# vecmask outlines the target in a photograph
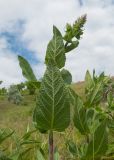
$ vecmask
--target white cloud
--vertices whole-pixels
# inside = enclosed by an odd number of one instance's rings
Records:
[[[4,86],[9,86],[9,85],[14,83],[18,83],[22,80],[24,80],[21,73],[21,70],[19,70],[19,64],[17,60],[17,57],[8,51],[7,47],[8,48],[7,44],[8,45],[6,41],[4,41],[6,40],[2,38],[1,40],[0,38],[0,80],[4,81],[3,82],[1,86],[1,87]]]
[[[66,67],[70,70],[73,75],[73,81],[82,80],[87,69],[93,70],[95,68],[98,73],[104,70],[108,74],[114,75],[114,65],[113,61],[114,57],[113,50],[114,52],[114,35],[113,37],[114,29],[114,21],[113,17],[114,13],[114,5],[112,5],[111,0],[83,0],[83,7],[80,7],[78,0],[33,0],[9,0],[11,1],[3,0],[5,1],[0,0],[0,32],[6,30],[10,30],[14,29],[14,24],[16,21],[21,19],[25,21],[25,25],[23,31],[22,37],[22,41],[28,43],[28,48],[36,52],[38,58],[42,63],[39,64],[33,67],[38,77],[42,76],[42,72],[44,71],[44,64],[43,64],[46,47],[48,42],[51,38],[52,34],[52,25],[55,24],[60,28],[62,32],[66,29],[64,27],[67,22],[73,22],[78,16],[82,14],[87,13],[88,17],[88,20],[85,28],[85,32],[83,38],[80,42],[80,45],[78,49],[72,52],[72,54],[68,54],[67,59]],[[8,45],[6,41],[2,39],[0,42],[0,81],[2,78],[5,82],[5,85],[9,85],[11,83],[16,83],[23,80],[21,72],[19,68],[18,63],[16,56],[9,51],[7,45]],[[3,51],[6,47],[5,52]]]

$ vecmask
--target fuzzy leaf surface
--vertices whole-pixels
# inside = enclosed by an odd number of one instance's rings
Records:
[[[72,76],[70,72],[68,70],[64,69],[61,71],[61,73],[62,77],[65,83],[67,84],[71,84],[72,80]]]
[[[87,90],[92,88],[90,87],[93,87],[94,85],[94,83],[89,71],[87,70],[85,78],[85,86]]]
[[[25,78],[30,81],[37,81],[37,80],[33,71],[30,65],[26,59],[21,56],[18,56],[19,64],[22,70],[22,73]]]
[[[60,72],[56,65],[48,65],[42,81],[41,88],[40,86],[39,94],[37,100],[36,108],[34,112],[33,119],[35,123],[36,121],[36,127],[41,130],[50,130],[59,131],[63,131],[68,127],[70,120],[70,106],[68,98],[68,92],[66,88]]]
[[[77,95],[76,94],[71,88],[70,90],[70,94],[73,95],[69,97],[72,97],[69,99],[72,99],[72,105],[74,100],[74,113],[73,120],[75,127],[79,130],[81,134],[86,134],[90,131],[89,130],[87,123],[87,118],[86,109],[84,107],[83,100],[82,102],[81,98]]]
[[[59,30],[54,26],[53,29],[53,35],[54,33],[53,38],[49,43],[47,47],[46,56],[45,60],[47,65],[49,63],[50,59],[53,59],[56,63],[59,68],[60,68],[64,67],[66,58],[65,55],[65,49],[64,45],[63,38]]]
[[[86,155],[86,159],[89,160],[93,159],[98,158],[105,154],[107,150],[108,144],[108,135],[107,130],[106,126],[107,128],[107,124],[106,120],[102,122],[101,123],[96,130],[92,137],[92,139],[89,144],[88,147]]]

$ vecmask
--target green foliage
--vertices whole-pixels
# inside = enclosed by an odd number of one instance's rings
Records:
[[[30,81],[29,84],[30,82],[34,89],[35,87],[36,90],[40,88],[41,84],[41,82],[39,81]]]
[[[101,100],[102,98],[103,88],[102,83],[99,83],[97,84],[93,87],[91,91],[87,92],[89,93],[85,95],[87,96],[86,106],[89,107],[97,106]]]
[[[65,70],[65,69],[61,71],[60,69],[64,67],[65,65],[66,58],[65,53],[70,51],[74,49],[78,46],[80,37],[83,33],[83,29],[82,29],[86,21],[86,16],[84,15],[78,19],[70,29],[66,25],[66,33],[64,37],[64,39],[60,31],[56,28],[58,27],[53,26],[53,37],[51,41],[49,43],[47,47],[46,55],[45,60],[46,66],[46,70],[42,80],[38,95],[37,94],[36,107],[34,111],[33,118],[33,119],[35,126],[39,131],[44,132],[49,131],[49,138],[50,156],[50,160],[53,160],[54,155],[53,150],[53,131],[59,131],[59,132],[63,131],[69,126],[70,122],[70,101],[68,85],[67,87],[66,84],[71,84],[72,80],[72,77],[69,71]],[[24,77],[30,81],[28,82],[37,82],[37,80],[29,64],[23,57],[19,56],[18,58],[20,63]],[[40,154],[41,158],[43,158],[42,157],[39,151],[38,154]],[[75,36],[76,40],[73,40]],[[58,156],[56,156],[56,159],[58,159]]]
[[[39,149],[37,152],[37,160],[45,160],[45,158],[41,151]]]
[[[68,127],[70,120],[70,105],[68,101],[67,89],[66,88],[60,72],[58,68],[52,64],[51,64],[47,66],[47,69],[44,75],[38,97],[37,99],[36,108],[34,112],[34,117],[33,115],[34,120],[37,124],[37,128],[45,130],[52,130],[59,131],[63,131]]]
[[[30,65],[27,61],[27,60],[22,57],[23,56],[18,56],[19,63],[22,70],[23,75],[27,80],[32,81],[36,81],[37,80]]]
[[[10,137],[11,137],[14,132],[15,131],[13,131],[9,129],[0,129],[0,147],[4,141],[5,141]],[[4,152],[5,151],[0,150],[0,160],[12,160],[8,157],[7,156]]]
[[[73,141],[70,140],[69,139],[66,143],[67,146],[69,151],[74,157],[78,157],[78,149],[76,145]]]
[[[69,85],[70,84],[72,83],[72,77],[71,73],[67,70],[66,69],[62,69],[61,74],[63,79],[65,83]]]
[[[41,147],[41,142],[37,140],[34,137],[33,139],[33,134],[35,134],[36,130],[32,130],[31,132],[28,128],[27,130],[22,137],[18,137],[16,133],[15,132],[10,130],[11,129],[1,129],[0,132],[0,146],[1,148],[1,143],[2,143],[8,139],[6,138],[9,138],[13,140],[15,145],[15,148],[12,148],[12,152],[7,153],[6,151],[6,153],[4,152],[8,149],[6,148],[2,148],[4,149],[0,150],[0,160],[23,160],[27,159],[28,160],[32,160],[30,159],[34,157],[32,156],[31,155],[34,150],[38,151],[42,150],[40,149]],[[37,158],[38,160],[38,155],[36,151],[35,155]]]
[[[74,111],[74,118],[73,119],[75,127],[79,129],[78,130],[82,133],[80,134],[86,134],[90,131],[89,130],[87,123],[87,120],[86,109],[84,108],[82,100],[76,95],[75,94],[74,100],[75,98],[74,103],[74,108],[75,106]]]
[[[13,160],[11,159],[5,155],[1,150],[0,153],[0,160]]]
[[[6,95],[7,93],[7,89],[4,87],[0,89],[0,95]]]
[[[113,82],[103,73],[98,76],[95,75],[95,70],[92,77],[88,70],[85,77],[85,98],[83,99],[76,94],[70,87],[70,85],[72,82],[72,75],[68,70],[64,69],[66,60],[66,53],[71,51],[77,47],[78,47],[80,38],[83,34],[83,28],[86,21],[86,14],[77,20],[73,25],[67,24],[65,33],[64,37],[54,25],[53,30],[53,36],[52,40],[48,44],[45,58],[46,70],[43,77],[41,81],[42,82],[38,81],[29,63],[22,56],[18,56],[20,66],[22,70],[23,75],[28,81],[24,84],[22,83],[15,86],[14,85],[10,87],[8,95],[8,99],[13,101],[14,103],[18,104],[21,102],[22,98],[18,90],[22,91],[25,84],[31,94],[37,94],[36,106],[34,110],[33,116],[33,120],[36,130],[29,131],[28,128],[26,132],[20,139],[16,134],[12,132],[8,133],[4,132],[0,132],[0,140],[1,144],[6,138],[12,136],[15,142],[15,147],[12,152],[7,156],[8,153],[4,155],[4,147],[1,153],[1,159],[22,160],[26,159],[30,159],[31,152],[35,150],[34,154],[35,160],[44,160],[48,159],[48,150],[44,151],[40,141],[35,136],[31,136],[38,130],[42,133],[49,133],[49,150],[50,160],[57,160],[62,159],[59,154],[58,148],[53,148],[53,131],[62,132],[66,130],[71,122],[71,126],[76,128],[76,135],[79,134],[81,138],[73,142],[74,134],[72,140],[67,139],[66,143],[68,149],[70,153],[67,153],[65,158],[69,159],[88,160],[100,160],[108,155],[112,153],[112,148],[108,146],[113,146],[113,140],[111,144],[109,141],[109,133],[114,132],[114,112],[113,114],[114,106],[114,100],[112,90]],[[103,99],[104,93],[106,91],[107,99],[107,104],[101,105]],[[37,92],[35,91],[40,90]]]
[[[90,73],[89,72],[89,71],[86,72],[85,81],[85,89],[86,101],[85,103],[87,107],[90,107],[97,106],[102,99],[103,97],[103,92],[104,82],[103,84],[104,77],[100,78],[102,77],[95,78],[97,79],[91,77]]]
[[[29,95],[34,95],[35,93],[36,88],[35,87],[33,84],[33,82],[29,81],[28,80],[25,84],[27,87],[28,92],[29,90]]]
[[[67,143],[68,149],[70,153],[72,158],[74,159],[85,160],[99,160],[97,159],[101,160],[102,158],[106,153],[108,149],[108,137],[107,124],[106,120],[105,120],[101,122],[95,130],[93,130],[89,136],[90,136],[90,138],[88,142],[89,143],[85,142],[84,142],[80,144],[76,144],[70,140]]]
[[[88,145],[87,151],[86,154],[86,160],[96,159],[96,160],[100,157],[104,155],[105,155],[106,152],[108,148],[108,134],[106,126],[107,126],[107,122],[106,120],[102,122],[95,131],[92,135],[92,139]]]
[[[86,14],[77,20],[73,25],[67,24],[66,27],[66,32],[63,37],[60,32],[54,25],[53,30],[53,36],[52,40],[48,44],[45,58],[46,70],[43,77],[41,82],[37,81],[37,80],[28,62],[24,58],[19,56],[19,60],[22,70],[24,77],[30,82],[27,82],[32,89],[39,89],[39,92],[37,92],[37,96],[36,105],[33,116],[33,120],[36,128],[42,133],[49,133],[49,144],[50,160],[54,160],[53,137],[53,131],[57,131],[61,132],[68,128],[71,119],[71,123],[73,114],[73,124],[75,127],[84,138],[84,140],[78,144],[71,141],[67,141],[67,145],[71,154],[74,159],[78,158],[80,160],[99,160],[107,154],[108,149],[109,141],[108,131],[110,131],[109,122],[113,123],[114,121],[113,115],[110,115],[110,113],[113,109],[113,98],[112,94],[108,94],[107,98],[109,110],[102,107],[101,104],[103,97],[104,92],[111,83],[109,78],[102,73],[98,76],[95,75],[95,70],[93,73],[93,78],[90,74],[88,70],[85,77],[85,99],[83,100],[69,87],[72,82],[72,77],[69,71],[62,68],[65,66],[66,58],[65,52],[66,53],[76,48],[78,45],[82,35],[83,35],[83,28],[86,21]],[[40,148],[37,153],[37,159],[41,159],[43,160],[47,158]],[[56,149],[55,159],[59,160],[59,154]],[[24,150],[21,154],[22,155],[29,151],[29,147],[28,150]],[[24,140],[24,145],[26,142]]]
[[[65,40],[67,41],[71,41],[74,37],[78,39],[78,41],[81,37],[82,34],[83,36],[83,28],[86,21],[86,15],[81,16],[83,17],[78,18],[78,21],[77,19],[73,25],[72,27],[71,25],[67,23],[66,28],[66,33],[64,37]]]
[[[22,82],[19,84],[17,84],[17,87],[19,91],[21,91],[25,88],[25,84]]]
[[[29,81],[25,82],[25,87],[26,85],[28,92],[29,90],[29,95],[34,95],[37,89],[38,91],[39,87],[40,89],[41,83],[40,81]]]
[[[94,83],[94,82],[88,70],[87,71],[85,77],[85,89],[87,93],[89,89],[90,91],[92,87],[93,87]]]
[[[15,132],[13,131],[12,131],[9,129],[0,129],[0,144],[6,140],[8,138]]]
[[[16,85],[11,85],[8,91],[8,101],[12,101],[13,103],[19,105],[21,103],[23,99],[19,91],[18,90]]]
[[[53,38],[49,43],[47,47],[46,56],[45,60],[46,64],[50,63],[48,62],[52,60],[57,64],[58,68],[60,68],[64,67],[66,59],[65,54],[65,50],[64,45],[63,38],[59,30],[54,26],[53,27]]]
[[[74,125],[82,135],[86,138],[85,142],[79,145],[72,143],[74,142],[69,143],[69,150],[74,158],[79,158],[79,160],[101,160],[103,155],[104,156],[107,154],[109,142],[108,140],[109,138],[109,131],[114,121],[114,116],[113,118],[112,112],[111,105],[113,109],[113,97],[112,93],[109,93],[107,98],[108,100],[108,108],[106,109],[102,108],[101,105],[103,94],[104,84],[108,83],[107,82],[107,77],[102,74],[98,77],[96,79],[92,78],[89,72],[90,71],[87,71],[85,81],[85,92],[86,96],[84,100],[82,100],[71,88],[69,91],[70,98],[73,106],[74,106],[74,112],[73,119]],[[73,145],[75,146],[73,151],[71,147]]]
[[[56,148],[55,146],[54,155],[54,160],[60,160],[60,156],[58,150],[57,146]]]
[[[107,96],[107,100],[109,109],[114,110],[114,98],[112,92],[109,92]]]
[[[65,49],[65,53],[69,52],[78,47],[79,43],[78,39],[77,41],[73,41],[68,43],[69,42],[66,42]]]
[[[35,75],[28,61],[21,56],[18,56],[19,64],[22,70],[22,73],[24,77],[28,80],[25,84],[23,83],[22,83],[16,86],[20,89],[19,90],[21,89],[21,91],[23,87],[24,89],[24,86],[27,86],[28,91],[29,89],[29,94],[31,95],[35,94],[36,89],[39,89],[40,87],[41,82],[37,80]]]
[[[108,76],[105,75],[103,71],[99,76],[96,76],[95,73],[95,69],[93,72],[93,80],[95,84],[102,83],[103,89],[103,96],[102,100],[105,101],[106,101],[107,96],[109,92],[110,92],[114,93],[114,84],[113,79]]]
[[[86,21],[86,15],[81,16],[83,17],[78,18],[77,22],[76,20],[75,23],[73,25],[67,24],[66,27],[66,32],[64,36],[64,40],[66,41],[65,46],[65,51],[66,53],[76,48],[77,46],[78,48],[79,42],[79,41],[81,37],[83,34],[83,28]]]
[[[29,131],[29,130],[25,132],[25,133],[21,138],[19,137],[15,134],[13,134],[13,138],[15,142],[16,146],[16,148],[15,148],[10,156],[12,160],[19,160],[23,159],[21,160],[25,159],[25,157],[30,156],[32,150],[36,149],[35,148],[39,149],[41,144],[41,142],[32,138],[32,133],[33,135],[36,131],[37,130]],[[27,158],[30,159],[29,157]]]

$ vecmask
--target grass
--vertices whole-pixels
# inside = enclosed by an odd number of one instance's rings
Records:
[[[16,135],[20,138],[26,131],[28,124],[31,130],[35,128],[34,127],[32,121],[32,115],[35,105],[35,96],[25,95],[23,97],[23,103],[20,105],[16,105],[14,104],[9,102],[5,96],[0,96],[0,128],[9,128],[16,131]],[[65,142],[66,140],[71,139],[75,142],[80,143],[80,142],[85,140],[78,131],[74,128],[72,128],[72,124],[64,133],[59,133],[55,132],[54,135],[54,140],[56,145],[59,146],[59,151],[62,160],[66,160],[63,158],[69,156],[66,154],[68,154]],[[34,139],[38,140],[39,142],[43,142],[43,149],[48,153],[47,147],[48,149],[47,142],[48,138],[46,134],[44,135],[39,134],[39,132],[38,132],[34,134]],[[75,90],[77,94],[83,98],[85,97],[84,92],[84,82],[79,82],[71,85],[71,87]],[[14,140],[10,139],[7,139],[4,144],[3,143],[5,149],[6,146],[8,146],[8,152],[10,152],[11,153],[13,148],[15,148],[15,144]],[[28,155],[28,159],[26,158],[24,159],[29,160],[34,160],[34,156],[33,156],[36,152],[36,150],[35,149],[30,152],[30,155]]]
[[[19,134],[22,134],[25,130],[28,124],[32,124],[32,123],[31,119],[33,110],[35,105],[35,98],[36,97],[27,95],[25,96],[24,97],[23,104],[19,105],[16,105],[12,103],[8,102],[7,97],[0,96],[0,128],[10,128],[14,130]]]
[[[21,105],[17,105],[12,103],[7,100],[7,97],[1,96],[0,97],[0,128],[9,128],[15,131],[15,132],[18,137],[22,137],[26,130],[29,123],[29,125],[31,130],[35,128],[34,127],[32,121],[32,115],[35,105],[35,96],[25,95],[24,96],[23,102]],[[73,131],[72,127],[70,128],[69,128],[63,133],[54,133],[54,140],[59,147],[59,151],[62,156],[63,154],[63,158],[60,159],[64,159],[64,155],[68,154],[67,153],[66,150],[66,146],[64,142],[67,139],[73,138],[74,142],[76,141],[77,137],[78,136],[78,140],[80,136],[78,135],[76,134],[75,129]],[[80,82],[81,83],[75,84],[73,84],[72,87],[80,96],[83,96],[84,94],[84,90],[83,88],[84,84]],[[42,135],[38,133],[36,133],[35,136],[39,140],[44,143],[44,147],[42,148],[48,148],[47,146],[47,142],[48,138],[47,135]],[[5,141],[4,146],[9,146],[8,149],[9,147],[8,151],[12,150],[12,145],[15,146],[13,141],[11,139],[7,139],[9,140]],[[32,158],[30,159],[32,160]]]

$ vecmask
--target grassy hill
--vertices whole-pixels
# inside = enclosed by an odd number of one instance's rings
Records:
[[[23,98],[23,102],[21,105],[17,105],[10,102],[9,102],[7,97],[1,96],[0,97],[0,128],[9,128],[15,131],[16,135],[17,136],[21,138],[24,134],[29,124],[30,130],[34,129],[34,126],[32,122],[32,115],[35,105],[35,96],[28,95],[24,95]],[[66,155],[65,150],[64,148],[66,147],[64,143],[65,137],[69,138],[70,136],[75,138],[77,139],[76,135],[74,133],[72,128],[68,128],[64,134],[63,133],[61,134],[55,133],[55,140],[57,145],[59,146],[61,155]],[[75,84],[74,85],[73,83],[72,88],[74,88],[80,96],[83,96],[84,92],[83,88],[84,84],[81,82]],[[12,145],[14,149],[15,147],[15,141],[10,139],[9,139],[5,141],[4,146],[8,146],[8,151],[12,152]],[[35,133],[34,137],[36,138],[36,136],[38,140],[45,143],[44,148],[48,146],[46,146],[47,142],[46,135],[42,136],[40,135],[42,134]],[[29,160],[32,160],[29,154]],[[31,155],[33,154],[32,152]],[[45,141],[44,140],[45,138]],[[34,157],[33,159],[34,160]]]
[[[30,125],[29,126],[31,130],[35,128],[34,127],[32,121],[32,115],[35,105],[35,96],[28,95],[24,95],[23,97],[23,101],[21,105],[16,105],[8,101],[7,97],[1,96],[0,97],[0,128],[9,128],[13,130],[15,130],[16,134],[17,137],[22,138],[22,137],[26,130],[28,125]],[[79,143],[81,142],[82,144],[85,140],[81,134],[74,128],[73,129],[72,124],[70,127],[66,129],[64,133],[54,133],[54,139],[56,143],[57,146],[59,146],[59,152],[61,156],[61,160],[63,159],[64,160],[64,157],[67,157],[68,152],[67,152],[65,140],[71,139],[75,142]],[[77,94],[83,98],[85,97],[84,94],[84,90],[85,86],[84,82],[79,82],[71,85],[72,89],[74,89]],[[33,137],[39,141],[43,142],[42,148],[48,153],[47,148],[47,135],[43,135],[36,133],[34,133]],[[11,139],[6,140],[3,147],[8,146],[8,152],[12,152],[16,145],[14,139],[9,138]],[[24,159],[29,160],[34,160],[34,156],[31,155],[34,155],[36,151],[36,147],[33,151],[32,149],[29,156],[28,155],[28,159],[26,158]],[[113,158],[114,157],[110,158],[113,159]]]
[[[19,105],[14,105],[16,104],[10,103],[7,99],[7,97],[1,96],[0,97],[0,128],[10,128],[14,130],[19,134],[22,134],[25,130],[28,124],[32,127],[32,115],[35,105],[35,96],[25,95],[24,94],[23,104]],[[72,88],[82,97],[84,97],[84,82],[77,82],[79,83],[72,84]]]
[[[1,96],[0,99],[0,128],[10,128],[17,131],[18,134],[21,134],[26,128],[28,124],[32,125],[31,120],[32,114],[35,104],[35,96],[31,96],[27,95],[25,96],[24,97],[23,104],[21,105],[16,105],[12,103],[10,103],[7,99],[7,97],[5,97]]]
[[[71,89],[74,89],[77,94],[83,98],[84,98],[84,90],[85,86],[84,81],[81,82],[73,83],[71,87],[73,88]]]

